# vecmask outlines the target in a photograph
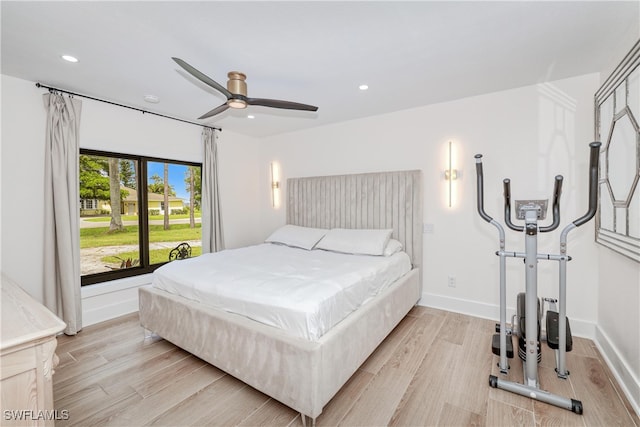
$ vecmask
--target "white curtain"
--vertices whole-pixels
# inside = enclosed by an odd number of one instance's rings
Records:
[[[203,158],[201,207],[202,211],[201,215],[202,225],[202,253],[215,252],[224,249],[224,242],[222,228],[222,220],[218,182],[217,145],[218,136],[215,130],[210,128],[203,128],[202,137],[204,154]]]
[[[82,329],[79,234],[79,180],[78,175],[79,163],[79,126],[81,111],[81,101],[54,93],[43,95],[47,118],[45,144],[44,240],[44,304],[67,324],[65,334],[74,335]]]

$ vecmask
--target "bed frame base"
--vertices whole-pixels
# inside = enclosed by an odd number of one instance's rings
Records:
[[[303,423],[309,417],[314,425],[323,408],[418,301],[420,297],[419,271],[414,269],[391,285],[316,341],[311,341],[291,336],[277,328],[259,323],[239,315],[221,311],[149,286],[139,288],[140,321],[142,326],[302,414]]]

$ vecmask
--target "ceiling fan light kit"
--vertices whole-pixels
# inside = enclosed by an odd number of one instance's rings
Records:
[[[247,106],[246,102],[241,99],[229,99],[226,104],[230,107],[236,109],[243,109],[247,107]]]
[[[293,102],[272,99],[254,98],[248,98],[247,93],[246,74],[236,71],[232,71],[228,73],[228,80],[226,88],[193,67],[181,59],[173,57],[172,59],[186,71],[194,77],[223,94],[228,99],[225,103],[202,115],[199,119],[205,119],[213,116],[225,111],[230,107],[236,109],[243,109],[250,105],[264,106],[274,108],[298,110],[311,111],[317,111],[318,107],[310,105]]]

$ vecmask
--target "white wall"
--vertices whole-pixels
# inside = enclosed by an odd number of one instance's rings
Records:
[[[598,246],[599,290],[598,294],[596,342],[602,353],[616,375],[619,382],[632,402],[636,412],[640,414],[640,264],[629,259],[603,246]],[[621,46],[616,47],[617,56],[612,58],[612,62],[601,72],[601,84],[607,79],[632,46]],[[630,30],[635,36],[635,41],[639,35],[637,27]]]
[[[43,297],[42,282],[43,199],[44,187],[44,149],[45,113],[41,96],[45,91],[35,87],[34,83],[2,75],[2,142],[1,147],[2,223],[2,271],[22,285],[32,296],[41,301]],[[199,127],[90,100],[83,100],[80,134],[81,148],[155,156],[161,158],[200,162],[202,158]],[[256,195],[258,190],[256,140],[223,130],[219,138],[220,188],[223,209],[223,225],[227,247],[235,247],[253,243],[258,230],[252,215],[257,209]],[[137,287],[149,283],[149,275],[82,287],[84,325],[86,325],[137,310]]]
[[[1,167],[2,200],[1,223],[2,271],[18,283],[37,300],[43,301],[42,277],[43,273],[43,246],[44,151],[45,115],[41,92],[32,83],[2,75],[0,82],[2,93]]]
[[[479,218],[476,211],[474,153],[484,153],[486,210],[502,222],[502,178],[512,178],[513,199],[551,198],[555,174],[562,174],[565,178],[562,199],[562,227],[587,211],[588,145],[592,138],[593,120],[593,94],[599,82],[598,73],[536,86],[531,86],[322,127],[268,138],[262,146],[261,174],[266,178],[261,200],[263,213],[262,226],[264,235],[285,221],[284,210],[273,210],[269,204],[267,179],[269,162],[280,162],[283,177],[303,176],[405,169],[423,169],[425,179],[425,205],[424,222],[434,226],[434,234],[425,234],[423,304],[490,318],[498,318],[498,258],[493,254],[498,247],[496,229]],[[597,318],[598,277],[593,222],[569,234],[569,252],[575,258],[569,265],[568,312],[572,319],[572,330],[578,335],[593,337]],[[446,183],[443,178],[448,140],[453,140],[457,154],[457,168],[462,171],[462,178],[456,182],[458,199],[453,209],[446,206]],[[557,296],[557,263],[541,262],[539,266],[539,287],[541,296]],[[515,305],[515,294],[524,290],[524,273],[521,260],[509,259],[508,264],[509,306]],[[540,251],[558,253],[559,232],[539,236]],[[509,232],[507,249],[524,251],[524,243],[521,234]],[[455,276],[457,283],[454,289],[447,286],[448,275]]]
[[[640,414],[640,264],[607,248],[600,246],[598,252],[599,281],[600,285],[598,295],[598,323],[596,333],[596,342],[601,352],[612,368],[618,380],[634,405],[636,412]]]

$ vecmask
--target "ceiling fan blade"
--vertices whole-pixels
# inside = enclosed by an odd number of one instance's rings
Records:
[[[232,94],[223,86],[190,65],[184,61],[178,58],[172,57],[173,60],[185,70],[190,74],[204,83],[212,87],[220,92],[225,95],[228,99],[232,97]]]
[[[272,99],[252,98],[247,98],[246,101],[249,105],[263,106],[275,108],[286,109],[298,110],[313,111],[317,111],[318,107],[310,105],[287,101],[277,100]]]
[[[220,113],[227,110],[230,107],[225,103],[213,109],[207,113],[198,118],[199,119],[205,119],[211,117]]]

